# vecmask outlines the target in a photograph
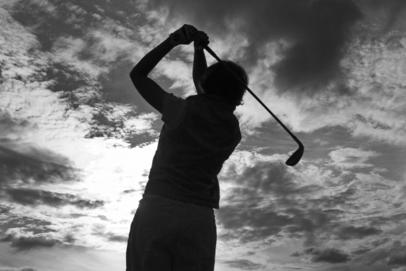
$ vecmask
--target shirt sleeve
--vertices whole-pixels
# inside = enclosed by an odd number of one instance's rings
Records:
[[[178,126],[184,118],[186,109],[186,100],[183,99],[175,96],[175,95],[169,93],[165,95],[163,103],[162,117],[162,121],[170,127],[173,128]]]

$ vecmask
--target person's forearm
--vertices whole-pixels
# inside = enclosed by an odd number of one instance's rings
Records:
[[[195,46],[194,56],[193,69],[193,79],[195,83],[195,84],[201,80],[202,75],[206,72],[207,68],[207,64],[205,56],[203,47],[199,46]]]
[[[175,47],[169,38],[168,38],[144,56],[135,66],[132,70],[131,72],[131,76],[148,76],[148,75],[151,71],[158,63],[169,51]]]

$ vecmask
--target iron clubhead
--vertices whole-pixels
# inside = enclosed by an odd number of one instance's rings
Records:
[[[291,166],[295,166],[300,160],[304,152],[304,147],[302,143],[298,142],[299,144],[299,148],[285,161],[286,165]]]

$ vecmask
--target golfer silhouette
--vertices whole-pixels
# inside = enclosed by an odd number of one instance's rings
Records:
[[[163,126],[145,190],[131,225],[126,252],[126,271],[214,271],[216,243],[217,238],[215,218],[213,208],[219,209],[219,184],[217,176],[223,165],[241,140],[241,135],[238,121],[233,112],[241,102],[246,88],[233,76],[237,75],[248,84],[247,74],[240,66],[230,61],[213,64],[208,68],[203,49],[210,42],[207,34],[190,25],[184,25],[144,56],[131,71],[130,76],[135,87],[146,101],[162,114]],[[166,92],[148,76],[151,71],[164,56],[177,45],[194,43],[193,79],[198,94],[182,99]]]

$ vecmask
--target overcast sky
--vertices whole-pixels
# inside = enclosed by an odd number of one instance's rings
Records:
[[[259,104],[247,94],[237,112],[243,136],[242,142],[224,166],[219,177],[221,188],[221,208],[216,213],[218,236],[216,271],[256,270],[377,271],[406,271],[406,20],[406,5],[404,0],[302,0],[213,1],[109,0],[0,0],[0,271],[93,271],[124,270],[126,242],[130,224],[146,183],[162,123],[160,114],[140,98],[129,79],[129,71],[142,56],[184,23],[192,23],[209,34],[211,47],[220,57],[236,61],[245,67],[250,77],[250,87],[297,135],[305,144],[305,153],[301,162],[294,168],[285,166],[284,161],[297,146]],[[194,94],[191,72],[194,46],[182,46],[175,49],[157,66],[152,75],[165,90],[182,97]]]

